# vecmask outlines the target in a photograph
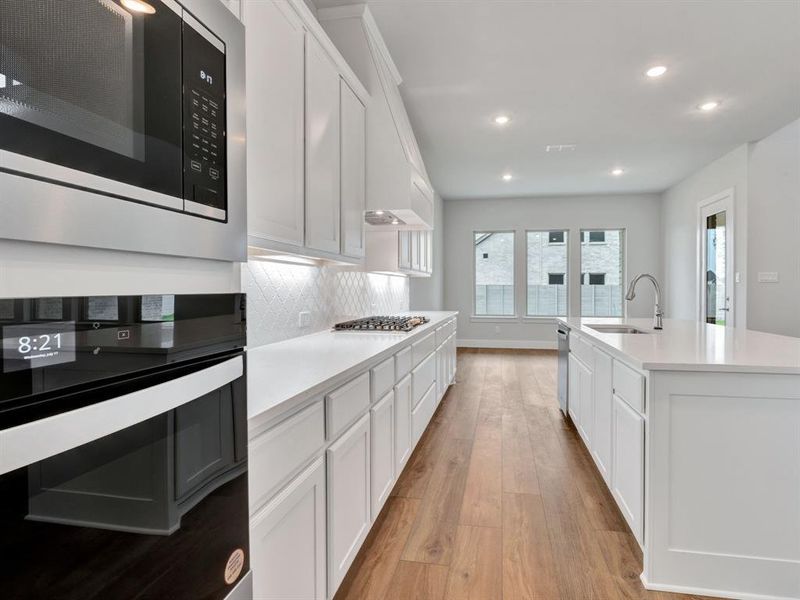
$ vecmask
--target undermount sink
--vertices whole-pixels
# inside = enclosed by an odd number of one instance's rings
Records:
[[[641,334],[652,333],[632,326],[612,324],[598,324],[596,325],[586,325],[590,328],[602,333],[632,334]]]

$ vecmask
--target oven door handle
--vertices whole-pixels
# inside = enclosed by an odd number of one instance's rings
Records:
[[[190,402],[231,382],[242,376],[244,371],[243,356],[239,355],[214,366],[108,400],[0,431],[0,475],[37,462],[122,430]]]

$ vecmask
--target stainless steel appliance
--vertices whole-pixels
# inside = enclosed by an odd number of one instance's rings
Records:
[[[395,332],[408,332],[412,330],[416,327],[430,321],[429,317],[421,316],[373,316],[334,324],[334,330],[341,331],[384,332],[388,331]]]
[[[231,260],[246,260],[245,199],[244,26],[219,2],[204,0],[58,0],[3,0],[0,4],[0,208],[0,237],[24,240]]]
[[[564,415],[568,415],[568,393],[569,345],[569,337],[570,329],[563,324],[559,324],[557,328],[558,344],[558,397],[560,408]]]
[[[43,298],[0,300],[0,329],[2,333],[2,369],[0,381],[0,548],[3,558],[2,597],[36,600],[250,599],[247,464],[247,408],[245,370],[245,308],[242,294]]]

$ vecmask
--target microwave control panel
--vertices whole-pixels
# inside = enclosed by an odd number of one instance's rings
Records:
[[[225,88],[225,54],[188,24],[183,24],[183,95],[184,99],[183,118],[183,136],[184,158],[183,162],[185,211],[223,221],[227,220],[226,177]]]

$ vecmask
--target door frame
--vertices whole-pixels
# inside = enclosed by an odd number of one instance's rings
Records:
[[[696,312],[698,320],[702,323],[706,323],[706,297],[705,288],[706,264],[705,221],[707,216],[723,211],[727,213],[726,222],[727,232],[726,236],[727,262],[726,267],[727,295],[730,299],[729,304],[731,308],[726,319],[726,327],[733,327],[736,321],[735,276],[736,271],[735,266],[736,241],[735,232],[735,188],[729,188],[702,200],[698,203],[697,216],[697,258],[696,281],[698,285],[696,299]]]

